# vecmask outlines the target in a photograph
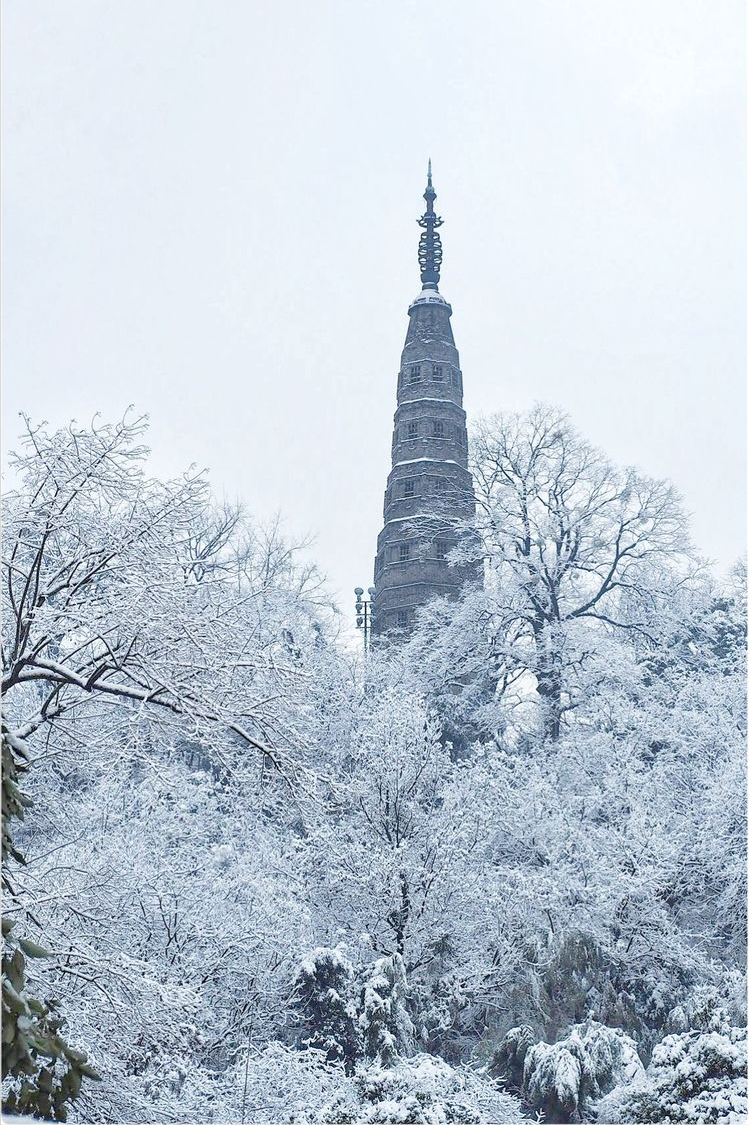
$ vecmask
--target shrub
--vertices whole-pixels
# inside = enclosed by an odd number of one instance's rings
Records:
[[[553,1044],[542,1042],[532,1045],[532,1030],[525,1026],[511,1029],[504,1038],[495,1056],[493,1068],[521,1091],[525,1100],[549,1122],[578,1122],[592,1111],[596,1101],[618,1084],[631,1082],[645,1074],[633,1040],[619,1029],[613,1029],[589,1019],[587,1023],[573,1026],[565,1039]]]
[[[503,1077],[509,1089],[522,1091],[525,1058],[529,1050],[535,1043],[535,1036],[531,1027],[527,1025],[520,1025],[509,1030],[504,1037],[492,1060],[491,1071]]]
[[[725,1021],[719,1030],[686,1032],[667,1036],[654,1050],[650,1067],[641,1081],[630,1087],[616,1089],[598,1106],[598,1121],[652,1123],[699,1122],[703,1124],[737,1125],[747,1120],[746,1028],[730,1027]]]
[[[454,1068],[435,1056],[421,1054],[386,1068],[376,1064],[358,1073],[346,1090],[321,1114],[320,1121],[326,1125],[376,1125],[394,1125],[401,1122],[410,1125],[479,1125],[490,1122],[514,1123],[524,1120],[517,1100],[502,1091],[499,1085],[483,1074],[464,1068]]]

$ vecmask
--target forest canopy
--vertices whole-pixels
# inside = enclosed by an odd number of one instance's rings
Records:
[[[455,600],[433,600],[406,638],[375,643],[366,657],[352,645],[316,569],[279,523],[261,524],[237,505],[216,502],[201,471],[164,481],[149,475],[144,418],[50,430],[27,421],[5,497],[3,537],[3,923],[4,1103],[10,1111],[77,1121],[511,1122],[525,1120],[738,1122],[746,1117],[745,567],[719,580],[690,544],[687,515],[672,485],[614,465],[552,407],[483,420],[470,449],[477,504],[451,562],[473,561],[484,574]]]

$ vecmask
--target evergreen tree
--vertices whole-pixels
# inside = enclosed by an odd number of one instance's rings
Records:
[[[2,1106],[5,1111],[66,1121],[68,1103],[79,1095],[83,1077],[98,1079],[98,1075],[87,1063],[86,1054],[70,1047],[60,1035],[62,1020],[55,1014],[51,1003],[44,1003],[27,992],[26,957],[38,958],[47,956],[46,951],[32,941],[15,935],[16,921],[6,917],[2,922],[3,944],[2,969],[2,1078],[11,1080]],[[22,740],[15,737],[3,727],[2,734],[2,812],[3,822],[2,845],[3,884],[12,896],[10,862],[25,863],[23,853],[14,845],[11,834],[11,820],[22,820],[24,810],[31,803],[18,784],[20,773],[26,768],[28,753]]]
[[[406,979],[404,963],[399,953],[392,956],[379,959],[371,967],[362,991],[362,1012],[360,1018],[366,1056],[384,1066],[391,1066],[398,1056],[408,1056],[412,1050],[413,1026],[406,1010]]]
[[[296,983],[297,1009],[301,1023],[299,1041],[301,1046],[324,1050],[329,1061],[342,1062],[347,1073],[352,1073],[355,1064],[358,1048],[358,1039],[355,1004],[353,998],[353,969],[348,960],[336,949],[318,948],[301,964]]]
[[[592,1020],[570,1027],[566,1037],[552,1044],[541,1042],[529,1047],[527,1027],[512,1029],[505,1038],[499,1054],[512,1062],[519,1045],[524,1055],[522,1089],[525,1099],[533,1109],[542,1113],[546,1121],[563,1123],[590,1120],[599,1099],[617,1085],[629,1085],[642,1079],[644,1072],[633,1039],[618,1029],[610,1028]]]

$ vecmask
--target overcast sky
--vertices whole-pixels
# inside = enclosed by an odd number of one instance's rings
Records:
[[[441,290],[452,304],[469,417],[548,401],[566,409],[581,431],[615,459],[672,479],[685,497],[697,544],[723,568],[744,550],[745,288],[744,3],[739,0],[302,0],[4,0],[4,443],[13,445],[20,409],[52,423],[120,415],[129,403],[150,414],[154,471],[173,474],[193,462],[209,467],[216,491],[242,500],[261,517],[280,510],[292,535],[314,534],[314,553],[346,609],[355,584],[369,585],[389,458],[397,372],[410,302],[419,288],[416,254],[427,158],[432,156],[444,247]]]

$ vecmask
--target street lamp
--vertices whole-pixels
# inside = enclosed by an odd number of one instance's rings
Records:
[[[367,652],[369,648],[374,616],[374,605],[375,587],[369,587],[367,592],[370,597],[364,598],[364,591],[362,587],[356,587],[354,591],[356,598],[355,606],[356,614],[356,627],[363,632],[364,651]]]

